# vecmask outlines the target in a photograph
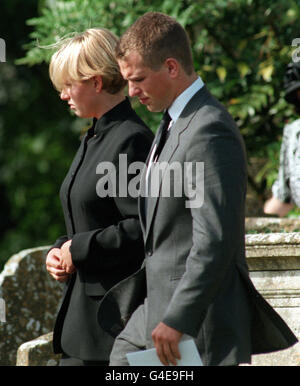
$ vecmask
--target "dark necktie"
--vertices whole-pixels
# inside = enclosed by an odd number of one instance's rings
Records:
[[[158,129],[157,146],[157,147],[154,158],[157,159],[161,152],[164,146],[169,134],[168,127],[171,120],[171,118],[167,110],[166,110],[163,115],[160,125]]]
[[[157,137],[156,144],[157,142],[157,147],[153,156],[153,162],[155,162],[160,154],[162,149],[163,148],[168,136],[168,127],[171,120],[171,118],[169,115],[167,110],[166,110],[163,115],[160,125],[157,131]],[[148,195],[145,196],[147,197],[143,197],[140,202],[141,204],[141,212],[143,219],[143,220],[146,225],[147,200]],[[148,165],[149,168],[152,165]],[[149,194],[149,190],[147,193]]]

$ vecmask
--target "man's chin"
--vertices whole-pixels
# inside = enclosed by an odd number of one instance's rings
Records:
[[[156,112],[162,112],[164,109],[165,108],[157,105],[158,104],[153,104],[148,98],[147,100],[145,99],[143,100],[139,99],[140,103],[146,107],[148,111],[155,113]]]
[[[145,106],[147,107],[148,111],[155,113],[155,112],[159,113],[157,112],[162,112],[163,110],[163,109],[156,106],[149,105]]]

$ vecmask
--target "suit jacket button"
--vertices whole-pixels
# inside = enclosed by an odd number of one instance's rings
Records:
[[[153,254],[152,250],[148,250],[147,253],[148,256],[152,256],[152,252]]]

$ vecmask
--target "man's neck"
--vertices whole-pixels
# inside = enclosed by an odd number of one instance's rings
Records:
[[[190,75],[183,74],[178,80],[178,84],[176,89],[175,96],[172,102],[174,102],[177,97],[184,92],[187,88],[191,86],[191,85],[198,77],[198,75],[194,72]]]
[[[202,88],[204,84],[202,80],[199,76],[196,76],[196,78],[173,102],[169,107],[168,110],[170,116],[171,116],[173,123],[176,122],[181,113],[185,107],[186,105],[195,94],[196,93]]]

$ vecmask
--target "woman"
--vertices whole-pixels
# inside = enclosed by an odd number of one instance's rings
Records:
[[[127,161],[127,165],[137,161],[144,162],[153,140],[153,134],[131,108],[129,101],[124,95],[125,84],[114,56],[117,39],[113,34],[104,29],[89,29],[66,40],[61,47],[52,57],[50,65],[50,78],[60,93],[61,99],[67,102],[76,115],[83,118],[94,118],[93,125],[84,136],[77,153],[61,187],[60,194],[66,225],[67,235],[59,238],[48,253],[46,261],[47,269],[54,279],[66,283],[62,301],[54,328],[54,352],[63,354],[60,365],[103,365],[107,364],[114,339],[100,327],[97,321],[97,312],[99,301],[110,288],[139,268],[144,257],[143,240],[138,218],[137,199],[127,191],[124,195],[125,186],[119,185],[119,180],[129,184],[134,175],[119,175],[119,170],[124,170],[124,165],[119,165],[120,154]],[[116,184],[116,194],[109,194],[105,197],[106,185],[98,182],[106,179],[109,184]],[[98,173],[108,164],[115,169],[109,168],[102,176]]]
[[[289,213],[293,209],[295,205],[300,208],[300,148],[300,119],[297,119],[284,125],[282,142],[280,152],[280,160],[278,176],[272,187],[272,197],[265,202],[263,211],[267,214],[274,214],[283,217]],[[300,62],[292,62],[287,65],[283,83],[285,94],[285,100],[294,106],[296,115],[300,115]]]

